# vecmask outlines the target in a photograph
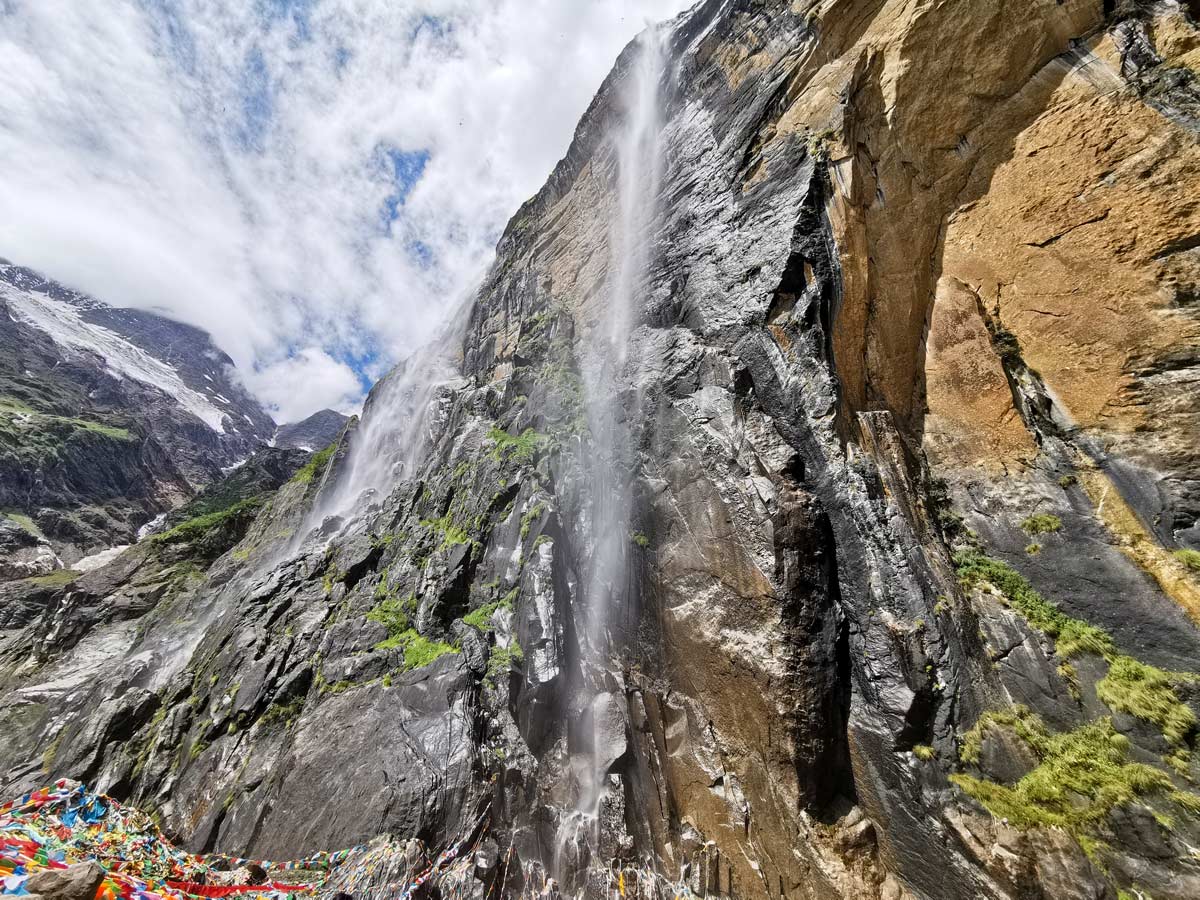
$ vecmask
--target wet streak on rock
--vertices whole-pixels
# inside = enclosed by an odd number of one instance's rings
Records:
[[[773,517],[774,549],[783,620],[789,630],[788,643],[793,648],[791,678],[792,736],[802,804],[819,812],[836,796],[854,797],[845,732],[850,692],[846,636],[838,609],[836,555],[830,523],[812,496],[785,481],[779,485],[778,508]]]

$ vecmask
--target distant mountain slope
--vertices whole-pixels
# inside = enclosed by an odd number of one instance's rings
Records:
[[[349,418],[343,414],[330,409],[323,409],[299,422],[280,425],[276,431],[273,442],[274,446],[282,448],[292,448],[312,451],[322,449],[335,441],[344,428]]]
[[[199,329],[146,312],[116,308],[62,286],[26,268],[0,261],[0,510],[32,537],[46,541],[65,564],[98,549],[130,542],[145,521],[179,504],[267,443],[276,430],[273,421],[239,383],[231,360]],[[54,554],[24,552],[39,568],[53,563]]]

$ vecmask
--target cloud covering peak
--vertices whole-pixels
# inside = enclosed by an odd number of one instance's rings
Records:
[[[623,45],[648,23],[675,14],[685,0],[108,0],[0,0],[0,244],[0,255],[117,305],[151,309],[206,329],[235,360],[249,386],[282,422],[325,408],[353,409],[372,380],[422,340],[479,277],[508,216],[537,189],[567,148],[574,126]]]

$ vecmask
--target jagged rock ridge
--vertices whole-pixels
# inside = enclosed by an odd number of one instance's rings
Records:
[[[348,420],[347,415],[325,408],[298,422],[281,425],[276,429],[273,439],[273,446],[315,451],[325,448],[339,436]]]
[[[433,354],[452,367],[409,365],[379,385],[330,458],[315,460],[276,493],[239,544],[182,593],[79,627],[80,587],[45,588],[1,654],[4,724],[17,746],[0,760],[10,791],[52,774],[79,777],[151,807],[190,845],[278,858],[390,833],[445,844],[490,806],[493,831],[476,891],[537,889],[548,871],[572,894],[589,893],[614,863],[700,891],[762,897],[1186,898],[1200,894],[1196,776],[1196,531],[1197,161],[1195,12],[1175,3],[749,2],[704,2],[669,26],[659,80],[661,173],[627,357],[612,381],[624,417],[604,459],[631,495],[625,568],[606,585],[611,602],[601,682],[595,679],[588,586],[596,583],[592,350],[604,340],[622,188],[619,140],[642,44],[628,48],[584,117],[567,157],[509,225],[475,301]],[[606,789],[597,820],[579,829],[581,772],[601,761]],[[400,453],[365,471],[363,457],[396,444],[383,423],[408,435]],[[92,681],[60,687],[86,665]],[[422,415],[388,424],[398,408]]]

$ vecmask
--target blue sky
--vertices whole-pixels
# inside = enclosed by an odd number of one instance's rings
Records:
[[[235,361],[247,384],[280,420],[293,420],[327,405],[352,411],[375,378],[430,336],[452,306],[478,282],[507,218],[537,189],[566,150],[576,122],[622,47],[646,24],[684,8],[682,0],[107,0],[33,0],[0,5],[0,194],[0,254],[116,304],[154,309],[209,330]]]
[[[393,184],[393,190],[385,199],[381,215],[387,228],[402,217],[405,200],[419,181],[430,158],[430,152],[426,149],[405,151],[394,148],[385,148],[382,154]]]

